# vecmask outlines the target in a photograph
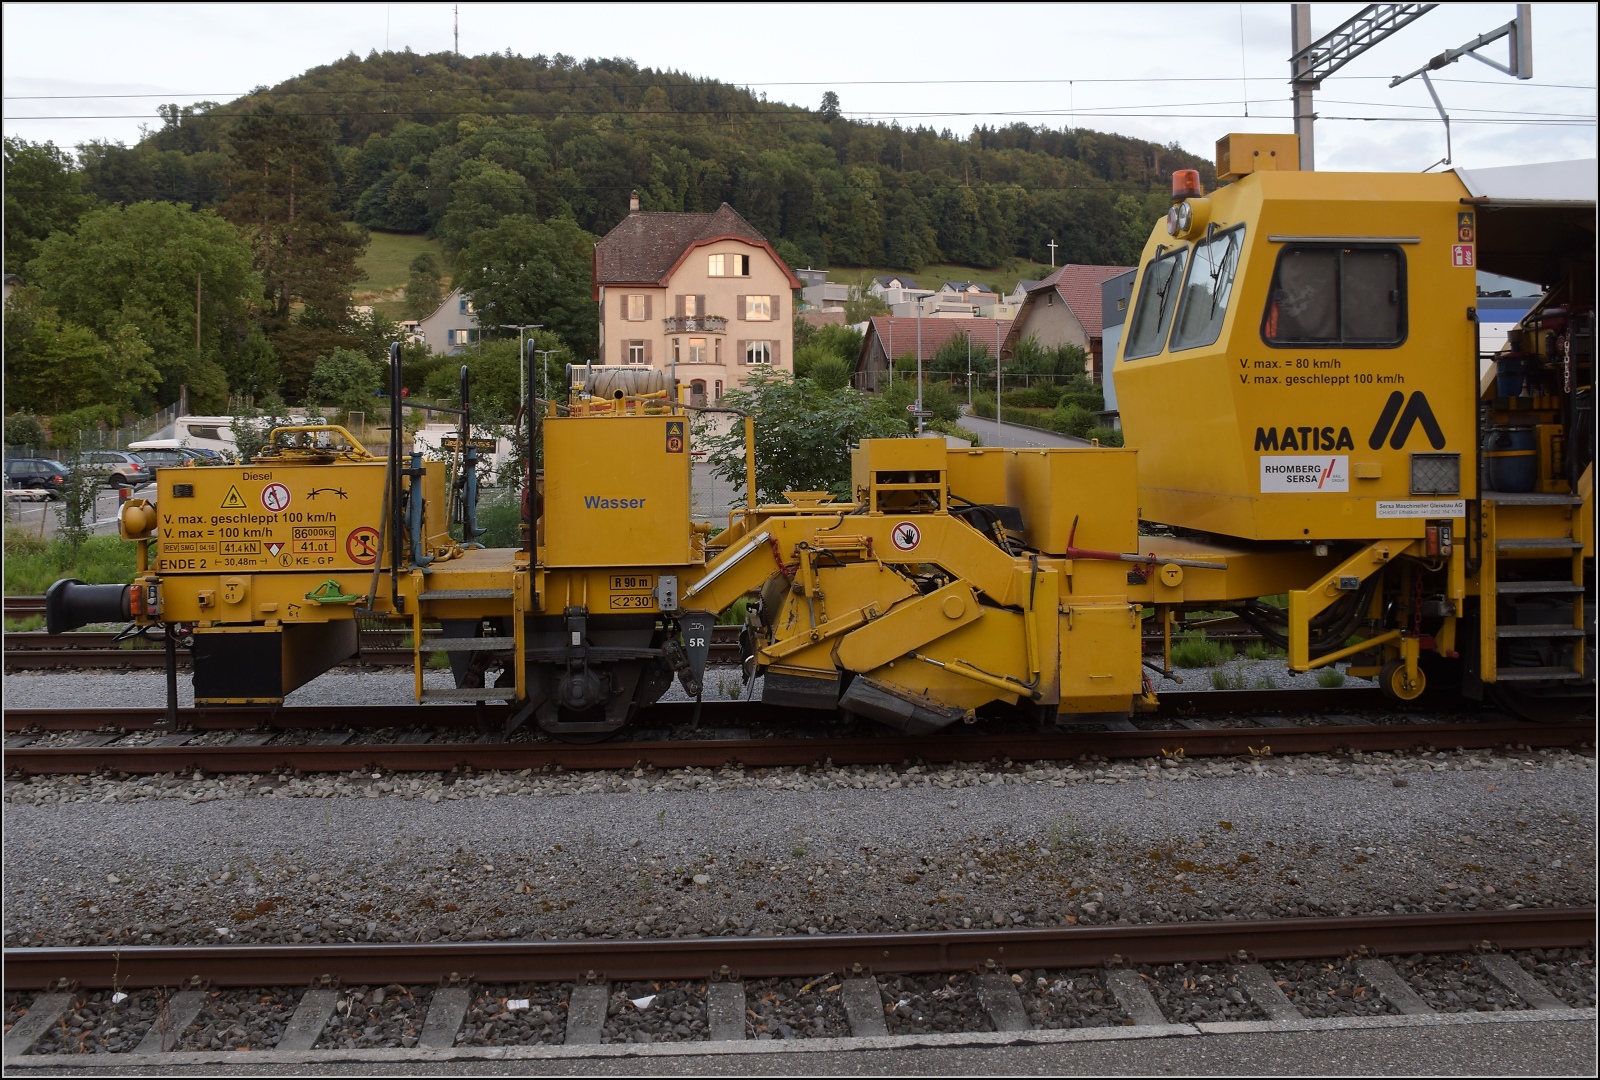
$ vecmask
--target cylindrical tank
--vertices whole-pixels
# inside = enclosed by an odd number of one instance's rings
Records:
[[[1519,353],[1508,353],[1496,357],[1496,396],[1504,398],[1516,397],[1522,394],[1525,381],[1527,356]]]
[[[1537,447],[1535,431],[1530,427],[1496,427],[1485,432],[1482,448],[1486,460],[1488,485],[1491,490],[1503,492],[1531,492],[1535,486],[1537,475]]]

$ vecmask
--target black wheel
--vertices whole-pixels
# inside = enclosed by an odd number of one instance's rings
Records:
[[[1379,686],[1386,696],[1396,701],[1410,703],[1420,698],[1426,689],[1427,681],[1422,669],[1418,668],[1414,680],[1407,678],[1405,661],[1396,659],[1385,663],[1379,672]]]

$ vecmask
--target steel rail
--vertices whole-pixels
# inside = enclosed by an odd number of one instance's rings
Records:
[[[185,707],[179,710],[179,726],[200,731],[269,728],[286,730],[342,728],[361,729],[419,726],[464,726],[476,723],[480,716],[493,724],[503,721],[510,709],[502,703],[486,703],[480,713],[473,705],[433,704],[414,706]],[[1175,691],[1161,693],[1159,717],[1184,718],[1201,715],[1234,714],[1330,713],[1339,715],[1391,709],[1392,705],[1376,688],[1318,689],[1297,690]],[[8,709],[4,715],[4,730],[9,733],[38,728],[46,731],[153,728],[165,719],[163,708],[87,708],[41,709]],[[832,714],[747,701],[708,701],[701,708],[701,725],[707,727],[741,726],[755,721],[798,723],[813,726],[833,718]],[[659,702],[640,711],[635,729],[692,723],[695,707],[693,702]]]
[[[214,986],[303,985],[330,975],[346,984],[431,983],[454,976],[492,983],[795,977],[828,972],[874,974],[1097,967],[1108,965],[1295,959],[1341,956],[1582,947],[1595,941],[1595,907],[1585,907],[1030,929],[778,937],[493,942],[487,943],[71,947],[5,948],[4,981],[9,989],[38,989],[65,981],[82,988],[175,986],[196,979]]]
[[[1444,746],[1479,749],[1505,746],[1570,747],[1593,743],[1592,725],[1532,725],[1481,723],[1128,731],[853,738],[694,739],[578,745],[556,742],[213,746],[74,746],[6,749],[6,771],[26,775],[90,774],[107,771],[143,775],[200,771],[213,774],[259,774],[289,769],[304,772],[344,772],[375,769],[396,773],[462,770],[510,772],[526,769],[613,770],[635,768],[803,767],[826,761],[836,765],[893,765],[912,760],[932,764],[1076,760],[1091,755],[1104,758],[1148,758],[1163,755],[1240,757],[1363,750],[1404,751]]]

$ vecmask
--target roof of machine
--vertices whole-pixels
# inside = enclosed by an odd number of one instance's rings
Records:
[[[1475,169],[1455,168],[1455,172],[1476,202],[1501,205],[1563,204],[1592,206],[1596,204],[1600,175],[1595,158]]]

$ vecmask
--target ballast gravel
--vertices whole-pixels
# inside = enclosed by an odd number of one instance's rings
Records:
[[[942,975],[880,977],[878,983],[888,1030],[891,1035],[914,1035],[938,1032],[993,1031],[978,996],[973,975],[966,973]]]
[[[656,981],[620,983],[612,987],[602,1034],[603,1041],[609,1043],[645,1043],[704,1040],[708,1038],[707,984],[703,982]]]
[[[780,979],[752,980],[745,983],[746,1007],[746,1038],[758,1040],[846,1037],[851,1034],[849,1019],[843,1003],[843,978],[829,973],[810,979]]]
[[[430,996],[426,991],[419,994],[404,986],[393,984],[381,987],[361,986],[342,989],[332,1015],[315,1044],[317,1049],[353,1049],[374,1047],[415,1045],[422,1029]]]
[[[492,984],[474,987],[474,996],[454,1040],[455,1045],[483,1046],[540,1044],[557,1045],[563,1042],[567,1024],[569,986],[562,984],[533,983],[516,985]]]
[[[260,1050],[277,1046],[302,996],[303,990],[279,987],[220,991],[213,991],[194,1022],[181,1035],[177,1048],[184,1050]]]
[[[1023,1005],[1033,1027],[1040,1029],[1059,1029],[1122,1026],[1132,1022],[1112,993],[1105,987],[1103,971],[1079,970],[1020,971],[1020,989]]]

